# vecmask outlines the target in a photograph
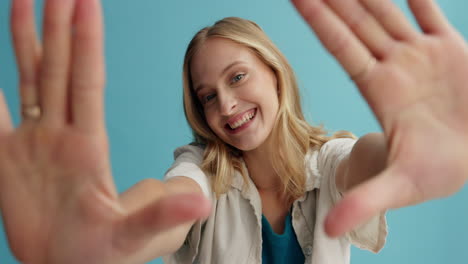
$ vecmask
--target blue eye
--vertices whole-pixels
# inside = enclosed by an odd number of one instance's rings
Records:
[[[236,83],[242,80],[245,76],[245,74],[237,74],[236,76],[232,78],[232,83]]]
[[[215,95],[217,94],[210,94],[206,96],[203,98],[203,103],[207,103],[208,102],[217,96]]]

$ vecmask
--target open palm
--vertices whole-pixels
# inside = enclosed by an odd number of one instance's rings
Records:
[[[378,175],[349,191],[332,213],[342,219],[327,227],[329,234],[336,235],[344,233],[386,209],[403,207],[452,194],[462,187],[468,176],[468,167],[466,160],[468,153],[468,48],[464,40],[449,24],[433,0],[408,0],[409,5],[422,31],[413,28],[400,10],[390,1],[356,0],[347,1],[331,0],[322,1],[308,0],[294,0],[294,4],[325,46],[335,57],[352,78],[379,121],[384,131],[388,150],[387,168]]]
[[[34,0],[13,0],[12,4],[11,17],[12,32],[20,76],[20,91],[24,117],[19,127],[14,128],[3,96],[0,92],[0,206],[10,247],[17,258],[24,263],[97,263],[145,263],[158,251],[158,244],[150,243],[157,234],[187,221],[197,219],[208,214],[209,208],[202,195],[184,194],[169,197],[155,180],[152,196],[138,208],[127,208],[121,196],[117,194],[111,174],[103,108],[104,70],[101,9],[99,0],[82,0],[78,1],[46,0],[45,4],[43,44],[38,42],[35,30],[33,11]],[[187,205],[188,201],[200,205],[198,209]],[[43,113],[38,113],[38,105]]]

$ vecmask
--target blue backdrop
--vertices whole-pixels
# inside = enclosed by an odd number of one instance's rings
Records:
[[[287,1],[255,0],[201,0],[195,1],[113,0],[104,2],[106,30],[106,56],[108,80],[106,94],[107,123],[111,145],[111,156],[115,180],[120,192],[144,178],[161,178],[172,161],[172,151],[178,146],[188,143],[192,137],[184,117],[181,96],[181,68],[184,52],[189,40],[197,30],[227,16],[239,16],[253,20],[260,24],[286,55],[295,69],[301,84],[305,112],[310,122],[315,124],[324,123],[329,130],[347,129],[359,135],[380,129],[373,116],[353,85],[334,60],[326,53],[310,30]],[[388,212],[389,232],[387,243],[382,252],[376,255],[357,249],[352,250],[352,263],[412,263],[417,264],[468,263],[468,186],[452,197],[394,211]],[[18,111],[17,76],[8,25],[10,1],[2,0],[0,4],[0,87],[4,89],[17,124],[19,119]],[[468,37],[468,21],[465,16],[468,9],[468,1],[440,0],[440,4],[451,21],[464,36]],[[17,263],[11,255],[0,224],[0,264]],[[37,15],[41,14],[42,1],[37,1]],[[404,1],[396,1],[405,11],[409,15]],[[155,260],[151,264],[163,262]]]

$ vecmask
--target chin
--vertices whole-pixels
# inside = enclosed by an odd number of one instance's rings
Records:
[[[241,142],[243,143],[237,142],[237,144],[230,144],[243,152],[246,152],[251,151],[256,149],[260,146],[262,145],[263,141],[261,142]]]

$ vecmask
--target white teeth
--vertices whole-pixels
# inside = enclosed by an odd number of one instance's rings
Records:
[[[228,125],[232,128],[230,129],[235,129],[241,126],[247,122],[251,119],[253,118],[254,114],[252,111],[251,113],[250,113],[246,115],[240,120],[239,120],[235,123],[232,125],[230,124]]]

